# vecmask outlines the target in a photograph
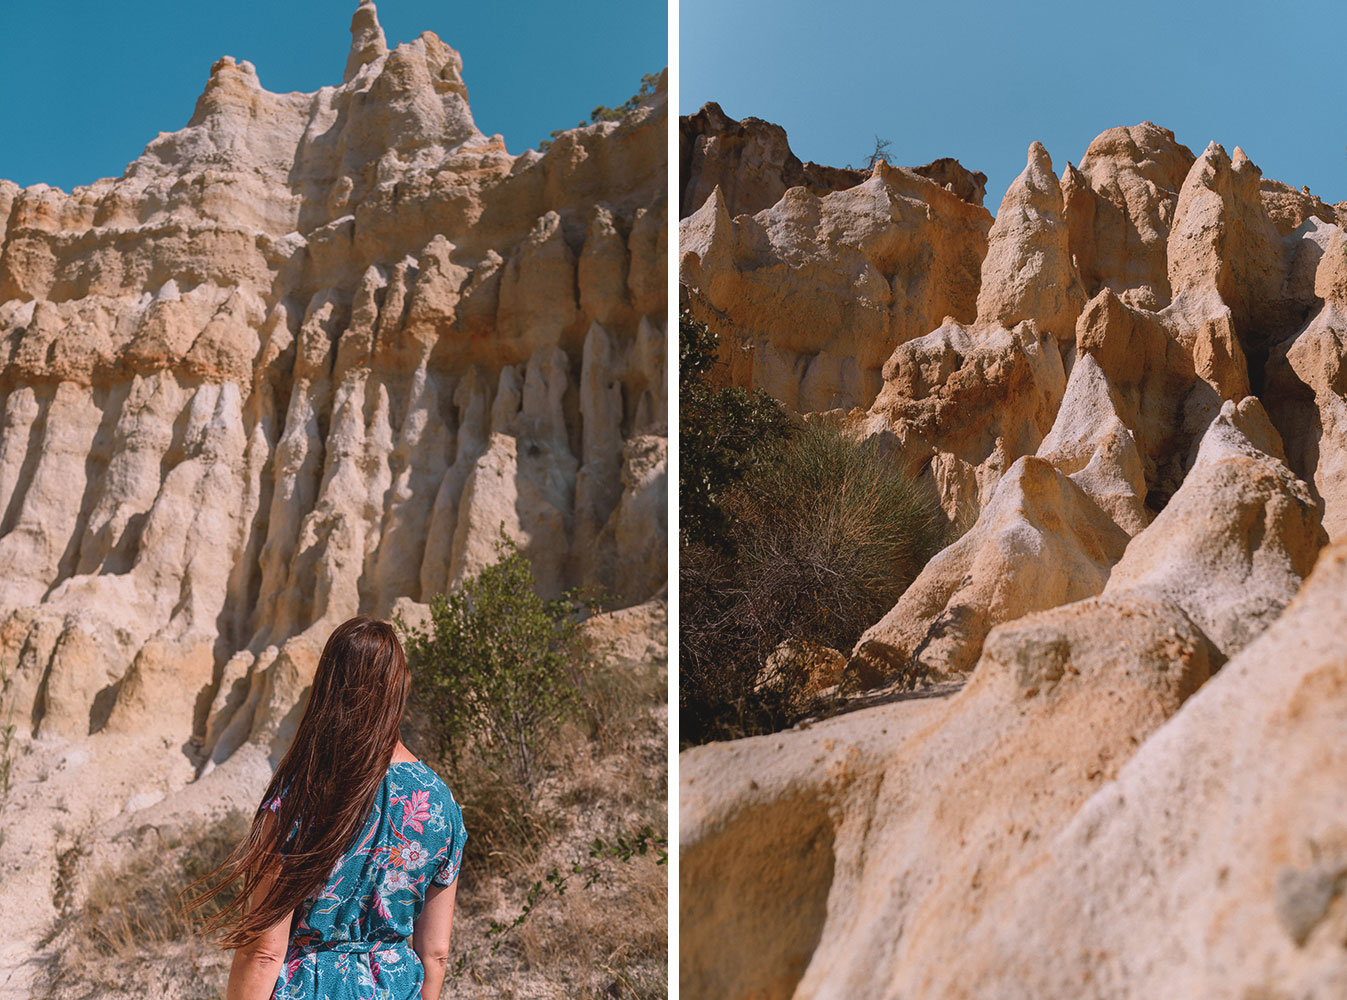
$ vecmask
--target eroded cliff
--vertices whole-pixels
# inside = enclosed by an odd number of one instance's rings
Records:
[[[1338,777],[1347,772],[1347,642],[1341,633],[1347,499],[1344,482],[1346,209],[1266,178],[1245,154],[1213,143],[1196,156],[1165,129],[1148,123],[1106,131],[1060,173],[1037,142],[994,218],[939,185],[880,164],[861,185],[836,193],[793,187],[755,214],[732,214],[719,187],[680,225],[682,291],[694,313],[722,334],[723,377],[882,441],[889,457],[925,482],[965,533],[929,562],[896,605],[849,650],[848,683],[881,706],[849,711],[845,688],[820,710],[841,715],[787,732],[691,749],[681,756],[681,987],[687,995],[733,997],[1339,997],[1347,987],[1347,793]],[[907,698],[911,683],[933,677],[943,683]]]
[[[248,62],[219,60],[186,128],[158,136],[121,176],[72,191],[0,183],[0,654],[7,678],[3,708],[17,726],[15,786],[6,807],[5,871],[0,907],[38,930],[51,914],[55,858],[92,824],[129,825],[137,809],[166,797],[181,810],[222,808],[257,792],[256,778],[286,745],[322,643],[333,626],[357,612],[388,617],[400,601],[425,602],[493,559],[500,530],[521,543],[548,595],[575,585],[601,587],[616,605],[640,603],[664,587],[666,496],[665,284],[667,235],[665,86],[623,119],[564,132],[548,150],[513,155],[473,125],[459,54],[430,32],[389,51],[372,2],[360,3],[343,83],[308,94],[269,94]],[[36,781],[62,770],[93,793],[53,795]]]

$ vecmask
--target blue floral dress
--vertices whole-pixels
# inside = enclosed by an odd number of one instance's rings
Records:
[[[352,848],[336,864],[325,887],[298,907],[283,968],[273,994],[274,1000],[422,1000],[423,968],[408,941],[429,885],[448,886],[456,880],[467,836],[460,809],[447,786],[429,767],[419,762],[395,762],[391,764],[376,796],[371,814]],[[274,811],[279,808],[279,796],[265,804]]]

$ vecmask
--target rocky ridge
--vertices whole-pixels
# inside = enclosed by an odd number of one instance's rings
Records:
[[[882,166],[846,192],[792,188],[755,214],[732,215],[719,188],[680,224],[680,273],[686,305],[722,335],[724,380],[763,387],[790,406],[880,440],[893,460],[926,482],[963,534],[926,566],[895,607],[847,652],[849,684],[880,704],[773,735],[689,749],[680,756],[681,988],[692,996],[825,998],[1124,997],[1155,995],[1339,997],[1347,983],[1347,798],[1340,781],[1347,702],[1347,644],[1341,636],[1347,494],[1342,490],[1347,209],[1263,177],[1247,155],[1213,143],[1196,156],[1165,129],[1148,123],[1105,131],[1061,174],[1037,142],[994,219],[949,190]],[[924,678],[944,681],[919,699],[901,693]],[[964,260],[957,282],[938,262]]]
[[[67,192],[0,182],[0,408],[0,659],[6,678],[3,710],[17,726],[0,906],[38,934],[53,916],[56,860],[90,832],[133,828],[147,805],[168,817],[246,807],[287,742],[323,642],[332,627],[357,612],[383,616],[445,590],[493,559],[501,529],[528,552],[547,595],[575,585],[601,587],[618,606],[642,603],[664,587],[666,502],[666,88],[625,118],[564,132],[546,153],[512,154],[473,124],[459,54],[430,32],[390,50],[370,0],[360,2],[342,84],[310,94],[270,94],[249,62],[217,61],[187,127],[158,136],[121,176]],[[13,939],[0,950],[0,967],[13,970],[33,941]]]

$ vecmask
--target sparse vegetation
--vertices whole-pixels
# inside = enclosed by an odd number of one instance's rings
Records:
[[[533,881],[525,895],[525,900],[519,912],[508,923],[491,919],[485,938],[492,954],[498,951],[508,935],[524,925],[537,906],[551,898],[563,896],[577,877],[582,888],[591,888],[604,877],[606,867],[613,861],[628,863],[638,857],[652,856],[657,865],[667,865],[667,839],[647,826],[631,836],[620,836],[610,841],[598,836],[589,844],[584,854],[573,861],[566,871],[554,865],[543,878]],[[469,965],[477,950],[473,949],[457,959],[456,971],[461,972]]]
[[[5,723],[0,729],[0,804],[7,797],[10,789],[13,758],[13,739],[16,729],[13,723],[14,705],[9,693],[12,682],[12,676],[4,664],[0,662],[0,704],[8,704]]]
[[[496,562],[465,581],[460,590],[431,598],[429,628],[398,621],[415,678],[413,702],[426,719],[434,750],[459,766],[471,759],[532,804],[536,800],[541,759],[554,741],[559,724],[579,706],[578,676],[586,672],[586,651],[576,640],[580,609],[572,596],[546,602],[535,593],[535,580],[528,558],[502,533]]]
[[[892,141],[885,139],[881,139],[877,134],[874,138],[874,147],[866,162],[866,170],[872,170],[876,162],[891,163],[889,149]]]
[[[615,107],[601,105],[594,108],[591,112],[588,121],[577,122],[576,128],[599,122],[620,120],[647,100],[653,95],[658,84],[659,74],[643,74],[638,91],[621,104]],[[541,141],[538,147],[540,151],[546,151],[560,135],[569,130],[564,128],[551,131],[549,139]]]
[[[567,674],[556,682],[569,689],[564,710],[548,724],[552,735],[535,749],[532,799],[491,747],[491,728],[476,729],[478,705],[457,721],[457,741],[435,739],[422,703],[414,713],[407,741],[450,782],[465,811],[471,854],[463,866],[453,947],[458,968],[444,994],[481,1000],[535,994],[539,988],[585,999],[667,997],[666,668],[664,661],[623,660],[583,625],[574,603],[538,600],[526,557],[506,543],[497,562],[441,604],[440,621],[450,623],[442,634],[431,621],[422,631],[427,637],[482,638],[475,626],[497,629],[483,641],[501,665],[509,648],[521,657],[541,650],[547,666],[511,664],[501,668],[525,677],[538,670]],[[64,912],[48,938],[50,967],[44,978],[49,1000],[96,996],[119,1000],[148,995],[214,999],[223,991],[230,956],[197,937],[199,927],[229,901],[219,897],[189,918],[183,915],[178,894],[221,862],[245,832],[245,816],[235,813],[224,823],[198,827],[160,839],[147,828],[140,846],[111,868],[90,869],[91,855],[79,838],[62,854],[55,891]],[[518,615],[507,630],[485,612]],[[510,830],[522,801],[525,831]]]
[[[888,609],[943,542],[946,528],[935,501],[871,440],[861,440],[827,420],[813,420],[789,434],[762,417],[751,418],[745,438],[722,443],[730,432],[717,428],[719,438],[679,425],[685,442],[691,438],[697,463],[681,485],[680,503],[694,518],[681,524],[680,577],[681,608],[680,709],[684,744],[775,730],[792,722],[802,677],[789,677],[769,691],[757,682],[768,656],[785,640],[800,640],[845,652]],[[706,400],[694,417],[712,426],[726,410],[718,396],[737,390],[713,389],[705,384],[706,335],[696,330],[687,338],[680,329],[680,343],[692,343],[693,364],[680,367],[680,397]]]
[[[223,822],[194,826],[169,835],[154,847],[137,851],[121,864],[89,876],[78,872],[88,853],[78,844],[62,854],[56,893],[65,914],[56,929],[53,965],[47,978],[48,996],[69,995],[72,986],[84,991],[79,995],[98,996],[151,985],[143,980],[145,962],[160,959],[169,949],[180,953],[183,960],[176,974],[194,982],[180,984],[202,997],[217,995],[214,980],[223,970],[218,952],[196,938],[202,923],[229,902],[229,895],[218,896],[197,913],[186,914],[180,894],[186,886],[216,868],[228,855],[246,830],[246,816],[234,810]],[[89,890],[80,907],[70,906],[77,880]],[[58,983],[65,993],[56,993]]]
[[[488,984],[511,966],[545,974],[548,983],[567,984],[567,996],[666,996],[665,843],[665,675],[652,665],[618,662],[580,627],[584,609],[574,594],[550,603],[536,596],[529,560],[511,543],[502,539],[498,559],[453,593],[433,599],[426,625],[397,621],[415,674],[406,739],[451,780],[469,831],[454,985],[455,996]],[[583,946],[555,947],[552,941],[583,913],[591,914]]]
[[[679,524],[681,546],[704,545],[723,553],[729,549],[728,529],[730,521],[723,499],[746,477],[765,449],[789,436],[792,422],[784,408],[765,392],[717,386],[710,375],[717,363],[718,336],[685,311],[679,318],[679,431],[680,435]]]

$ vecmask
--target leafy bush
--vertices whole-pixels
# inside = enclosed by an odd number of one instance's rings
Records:
[[[413,698],[432,725],[437,751],[455,760],[469,746],[476,756],[496,762],[533,800],[537,791],[540,761],[562,719],[574,709],[577,701],[576,658],[583,654],[576,638],[577,610],[571,598],[547,602],[537,595],[531,564],[514,542],[502,534],[496,562],[465,581],[459,590],[432,598],[430,628],[412,627],[398,619],[406,638],[405,649],[414,673]]]
[[[944,540],[945,526],[934,499],[882,453],[877,440],[858,440],[830,422],[815,419],[795,434],[759,445],[740,481],[723,495],[719,506],[728,545],[718,548],[685,540],[680,557],[681,637],[681,716],[685,743],[775,730],[793,721],[792,690],[758,691],[754,685],[769,654],[786,639],[804,640],[847,652],[867,627],[887,612]]]
[[[696,321],[684,310],[679,323],[679,438],[680,460],[679,496],[680,546],[703,544],[722,551],[729,551],[729,516],[722,502],[730,490],[745,478],[762,449],[789,436],[792,419],[778,402],[760,389],[750,392],[738,387],[714,387],[709,376],[716,363],[718,337],[704,324]]]

